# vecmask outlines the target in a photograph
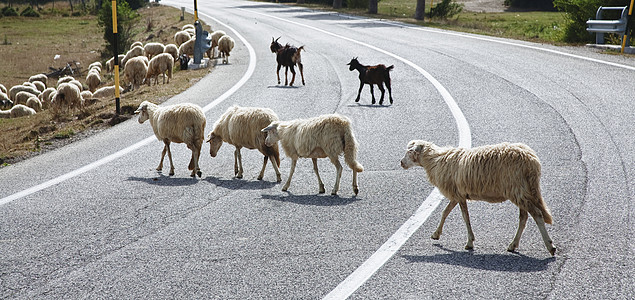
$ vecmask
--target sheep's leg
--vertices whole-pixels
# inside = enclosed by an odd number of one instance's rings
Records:
[[[376,102],[376,100],[374,96],[374,89],[373,84],[369,84],[370,88],[371,95],[372,99],[372,104],[375,104]]]
[[[313,166],[314,171],[317,177],[319,186],[319,192],[320,194],[325,193],[325,188],[318,171],[317,158],[312,158]]]
[[[379,103],[381,105],[383,105],[384,96],[385,94],[385,90],[383,86],[383,83],[380,82],[378,85],[379,90],[380,88],[381,94],[381,95]]]
[[[552,256],[555,255],[556,249],[553,245],[553,243],[547,232],[545,225],[544,218],[543,218],[541,213],[532,213],[530,210],[530,213],[532,217],[536,223],[543,239],[543,241],[547,249]]]
[[[269,158],[265,154],[263,165],[258,177],[257,180],[261,180],[263,179],[266,166],[267,163]]]
[[[360,86],[358,90],[358,94],[356,98],[355,102],[359,102],[360,99],[360,95],[364,85],[364,83],[361,79],[360,81]]]
[[[281,82],[279,72],[281,68],[281,66],[279,63],[277,66],[277,74],[278,84],[282,83]]]
[[[470,250],[474,248],[473,247],[474,236],[470,222],[468,210],[467,206],[467,202],[464,200],[459,202],[459,205],[461,209],[463,218],[467,228],[468,238],[465,248],[466,250]]]
[[[237,146],[234,154],[235,158],[235,162],[234,166],[235,168],[235,172],[236,178],[240,178],[239,179],[243,178],[242,158],[241,155],[240,148],[238,147]]]
[[[359,191],[357,181],[357,172],[353,170],[353,183],[352,183],[354,194],[357,195]]]
[[[335,165],[336,169],[336,181],[333,189],[331,193],[331,195],[336,195],[339,189],[339,186],[342,172],[343,168],[339,161],[338,157],[336,156],[332,158],[331,157],[331,162]]]
[[[441,233],[442,235],[442,229],[446,220],[446,219],[449,214],[454,208],[458,203],[459,202],[451,201],[451,199],[448,205],[447,205],[442,214],[442,216],[439,224],[436,230],[432,235],[431,238],[435,240],[439,240]]]
[[[302,80],[302,84],[305,85],[305,83],[303,73],[303,65],[302,63],[298,63],[298,65],[301,75]]]
[[[289,175],[288,179],[284,186],[283,185],[282,191],[287,191],[290,185],[293,174],[294,173],[297,161],[297,159],[292,159],[290,172]]]
[[[281,182],[281,174],[278,166],[277,161],[273,155],[270,158],[272,165],[276,174],[277,179],[277,182]]]
[[[159,164],[157,168],[155,169],[158,171],[162,171],[164,159],[165,155],[167,151],[167,145],[164,144],[164,147],[161,155],[161,159]]]
[[[290,83],[289,86],[293,86],[293,84],[295,80],[296,74],[295,69],[293,65],[291,65],[290,68],[292,74],[292,78]]]
[[[168,140],[164,140],[165,146],[167,148],[167,152],[170,163],[170,170],[169,174],[170,176],[174,175],[174,167],[172,158],[171,153],[170,146],[170,141]]]
[[[519,208],[520,211],[519,216],[519,223],[517,232],[512,242],[508,247],[507,251],[512,252],[516,250],[519,245],[519,241],[522,234],[526,226],[526,224],[528,217],[528,213],[525,209]]]

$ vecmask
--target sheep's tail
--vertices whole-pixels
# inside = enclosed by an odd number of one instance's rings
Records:
[[[363,172],[364,169],[362,165],[356,161],[357,151],[357,143],[350,126],[346,128],[344,135],[344,158],[347,165],[353,170],[357,172]]]
[[[550,210],[543,198],[541,194],[540,183],[539,176],[540,178],[540,166],[538,162],[537,167],[538,173],[534,173],[529,176],[528,180],[530,184],[530,189],[535,201],[534,204],[541,212],[544,220],[546,224],[552,224],[553,220]]]
[[[553,219],[550,210],[542,197],[543,196],[539,196],[539,208],[543,216],[544,221],[548,224],[552,224],[553,223]]]

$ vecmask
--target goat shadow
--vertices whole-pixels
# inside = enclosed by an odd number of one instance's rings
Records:
[[[234,178],[230,179],[224,179],[210,176],[203,179],[205,181],[216,186],[225,188],[233,190],[252,190],[269,189],[278,184],[278,183],[274,181],[260,180],[250,180]]]
[[[277,85],[274,85],[276,86],[272,85],[266,87],[269,88],[287,89],[297,89],[301,87],[297,86],[279,85],[281,84]]]
[[[193,178],[188,176],[187,178],[170,176],[166,176],[159,172],[157,172],[159,177],[136,177],[132,176],[128,177],[127,181],[133,181],[146,183],[151,185],[164,186],[187,186],[194,185],[198,183],[198,178]]]
[[[350,198],[342,198],[338,195],[295,195],[288,192],[282,192],[287,195],[281,195],[263,194],[260,196],[264,199],[267,199],[281,202],[299,204],[299,205],[322,206],[339,206],[348,205],[361,200],[356,197],[358,196],[353,196]]]
[[[447,252],[446,254],[437,254],[428,256],[408,255],[401,255],[410,263],[434,263],[443,264],[466,267],[474,269],[490,271],[515,272],[536,272],[545,271],[550,263],[555,262],[556,258],[552,257],[541,259],[526,256],[516,252],[512,252],[508,254],[475,254],[474,251],[454,251],[446,248],[438,244],[433,245]]]
[[[372,103],[367,104],[363,104],[359,102],[355,102],[348,105],[346,106],[351,107],[362,107],[375,109],[384,108],[390,108],[394,105],[392,104],[385,104],[387,105],[381,104],[383,105],[375,104],[370,104]]]

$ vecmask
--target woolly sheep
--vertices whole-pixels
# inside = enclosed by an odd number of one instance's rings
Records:
[[[73,84],[77,86],[79,88],[80,92],[84,90],[83,86],[81,82],[75,79],[72,80],[67,83]]]
[[[54,92],[56,92],[56,89],[51,87],[46,89],[38,96],[42,104],[44,109],[48,108],[51,98],[51,94]]]
[[[192,24],[186,24],[182,26],[181,30],[185,30],[189,28],[190,29],[195,29],[195,26]]]
[[[228,35],[224,35],[219,39],[218,44],[219,55],[224,58],[223,59],[223,63],[225,63],[225,64],[229,63],[229,59],[230,51],[233,49],[235,41],[229,36]]]
[[[215,158],[223,142],[225,142],[235,146],[234,157],[234,170],[237,178],[243,178],[243,171],[241,151],[242,146],[248,149],[256,149],[264,155],[264,162],[257,179],[262,181],[268,160],[271,159],[271,163],[276,174],[277,182],[281,182],[281,175],[279,169],[280,161],[278,143],[269,146],[265,145],[266,134],[260,130],[275,121],[279,120],[278,116],[270,109],[266,108],[246,107],[240,107],[236,105],[231,107],[218,119],[208,137],[208,141],[210,144],[210,156]]]
[[[208,57],[210,58],[214,58],[215,54],[215,48],[216,46],[217,48],[219,39],[226,34],[225,32],[221,30],[218,30],[211,33],[211,46],[207,51]]]
[[[114,97],[115,95],[115,86],[105,86],[96,90],[93,94],[93,98],[99,98]],[[124,89],[120,86],[119,89],[120,93],[124,93]]]
[[[183,30],[183,31],[187,33],[192,37],[194,37],[196,33],[195,29],[191,28],[187,28]]]
[[[178,49],[177,45],[173,44],[168,44],[165,46],[164,53],[168,53],[172,55],[175,62],[177,60],[179,55],[178,53]]]
[[[136,41],[132,43],[130,47],[130,49],[131,49],[137,46],[143,47],[143,43],[139,41]]]
[[[505,143],[476,147],[471,149],[448,147],[440,147],[430,142],[418,140],[408,142],[407,151],[401,162],[401,166],[405,169],[415,166],[420,166],[425,169],[429,180],[450,202],[443,212],[440,222],[431,239],[439,239],[445,219],[455,206],[459,204],[467,228],[468,238],[465,249],[473,249],[474,236],[471,228],[467,206],[467,200],[480,200],[492,203],[499,203],[509,200],[517,206],[520,210],[518,230],[507,250],[511,252],[515,251],[518,246],[521,235],[525,227],[529,212],[536,223],[542,236],[544,244],[551,255],[555,254],[556,249],[545,228],[545,222],[552,225],[552,215],[540,192],[540,185],[541,165],[535,152],[525,144],[517,143]]]
[[[7,88],[2,84],[0,84],[0,91],[4,93],[5,94],[7,94]]]
[[[34,85],[36,89],[40,92],[44,91],[46,89],[46,85],[43,82],[39,81],[34,81],[32,84]]]
[[[13,101],[6,99],[1,99],[0,102],[0,109],[8,109],[12,107],[13,105]],[[2,94],[1,92],[0,94]]]
[[[92,63],[91,63],[88,68],[89,70],[97,68],[100,70],[101,70],[102,66],[101,62],[97,61]]]
[[[82,98],[82,99],[86,100],[87,99],[93,98],[93,94],[92,92],[87,90],[88,91],[82,91],[80,94]]]
[[[88,90],[92,92],[94,92],[96,89],[101,83],[101,78],[99,74],[96,70],[92,70],[90,71],[89,71],[86,77],[86,83],[88,86]]]
[[[357,151],[357,142],[352,131],[351,122],[347,117],[336,114],[330,114],[307,119],[300,119],[289,121],[275,121],[262,130],[267,136],[265,141],[266,145],[271,146],[280,140],[286,155],[292,159],[292,164],[288,179],[282,190],[286,191],[289,187],[298,158],[312,158],[314,171],[318,179],[319,187],[319,193],[325,193],[324,185],[319,175],[317,164],[317,158],[324,158],[328,157],[337,169],[336,181],[331,194],[336,195],[338,190],[343,167],[339,161],[339,155],[343,153],[346,164],[353,170],[353,188],[355,195],[359,192],[357,184],[357,173],[363,171],[363,166],[356,161]]]
[[[148,69],[148,61],[147,57],[143,56],[139,56],[128,60],[125,66],[124,71],[124,78],[126,83],[132,86],[132,90],[138,89],[143,82],[146,76]]]
[[[185,143],[192,152],[192,156],[188,168],[192,170],[191,177],[202,176],[198,163],[204,139],[204,131],[206,124],[205,116],[202,110],[198,105],[187,103],[173,105],[161,107],[148,101],[143,101],[135,112],[139,117],[138,121],[142,124],[148,119],[157,139],[164,142],[164,148],[161,156],[161,160],[156,170],[161,172],[163,165],[163,160],[167,151],[170,162],[170,170],[169,175],[174,175],[174,168],[170,148],[170,143]]]
[[[44,74],[36,74],[38,75],[34,75],[30,77],[29,78],[28,82],[33,82],[38,81],[44,83],[46,86],[48,79],[48,77]]]
[[[128,51],[125,56],[120,62],[121,65],[125,66],[125,65],[127,61],[128,60],[133,57],[140,56],[144,55],[144,48],[140,46],[135,46]]]
[[[179,56],[186,54],[189,56],[193,56],[194,54],[194,50],[195,38],[193,38],[184,43],[179,46]]]
[[[31,97],[38,97],[36,96],[40,94],[35,94],[25,91],[21,91],[17,93],[13,100],[15,104],[26,104],[26,101]]]
[[[114,57],[111,57],[105,64],[106,72],[113,72],[114,70]],[[121,54],[119,55],[118,56],[118,64],[122,65],[122,61],[125,57],[125,55]]]
[[[144,55],[150,59],[154,56],[158,54],[160,54],[164,52],[165,47],[162,43],[154,42],[150,42],[152,43],[147,43],[144,47]]]
[[[40,100],[39,100],[37,96],[35,96],[28,98],[25,105],[35,110],[36,112],[40,112],[42,109],[42,104]]]
[[[15,98],[18,93],[22,91],[25,91],[35,95],[39,95],[40,93],[37,89],[30,86],[18,85],[17,85],[10,88],[8,93],[9,99],[14,101],[15,103]]]
[[[35,115],[36,111],[31,108],[21,104],[17,104],[10,109],[4,111],[0,111],[0,118],[14,118],[26,116]]]
[[[0,92],[0,100],[9,100],[9,96],[5,93],[1,91]]]
[[[83,99],[81,97],[81,92],[79,88],[74,84],[70,82],[65,82],[58,86],[56,95],[54,97],[51,102],[51,106],[55,113],[63,112],[69,109],[83,109],[84,103]]]
[[[191,39],[191,35],[188,32],[184,31],[180,31],[174,34],[174,41],[177,46],[179,46],[188,41]]]
[[[63,83],[67,83],[75,79],[71,76],[65,76],[60,78],[59,78],[57,82],[57,85],[55,86],[58,86]]]
[[[171,54],[167,53],[162,53],[157,55],[150,60],[147,71],[146,78],[148,81],[148,85],[151,85],[152,78],[155,78],[155,84],[158,84],[158,76],[159,74],[163,75],[163,84],[165,84],[165,74],[167,71],[168,83],[172,76],[174,61]]]

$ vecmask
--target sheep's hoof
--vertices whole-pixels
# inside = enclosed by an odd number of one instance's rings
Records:
[[[330,194],[333,196],[337,195],[337,193],[338,192],[334,191]]]
[[[549,251],[552,256],[555,256],[556,248],[554,247],[550,250]]]
[[[355,195],[358,195],[359,191],[359,189],[358,188],[354,188],[353,190]]]
[[[276,180],[279,184],[281,181],[281,177],[282,176],[278,175]]]
[[[473,246],[467,245],[465,246],[465,250],[473,250]]]
[[[169,176],[173,176],[175,174],[174,171],[170,171],[169,174]]]
[[[434,232],[436,233],[434,233],[431,235],[431,239],[435,240],[439,240],[440,236],[440,233]]]
[[[258,175],[257,180],[262,180],[263,178],[263,176],[259,176]]]
[[[323,184],[320,184],[319,187],[319,193],[321,194],[325,193],[325,189]]]
[[[242,174],[238,174],[237,176],[236,174],[236,178],[241,179],[243,178],[243,175]]]

